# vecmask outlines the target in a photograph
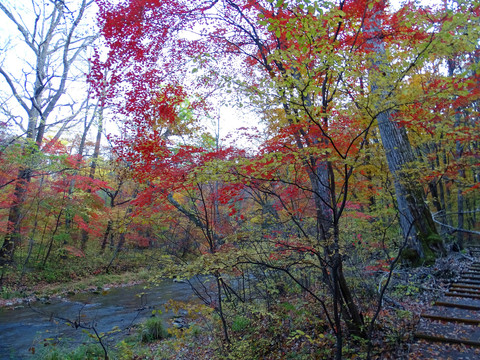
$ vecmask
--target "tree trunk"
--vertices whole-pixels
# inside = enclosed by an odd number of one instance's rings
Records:
[[[7,233],[4,239],[3,245],[0,249],[0,265],[12,262],[16,245],[20,242],[21,238],[20,226],[22,218],[21,212],[21,208],[26,198],[27,192],[27,188],[31,175],[31,170],[27,168],[19,171],[14,192],[14,200],[9,210],[9,214],[7,226]]]
[[[405,129],[394,122],[395,111],[383,110],[377,116],[378,126],[389,169],[393,177],[401,228],[408,245],[403,256],[413,263],[418,264],[426,260],[431,261],[434,256],[445,251],[443,245],[433,221],[431,213],[425,201],[423,188],[419,184],[417,179],[409,167],[414,162],[415,157]],[[364,31],[367,36],[367,44],[372,52],[372,64],[370,70],[370,74],[373,79],[371,83],[371,91],[379,94],[380,100],[385,100],[390,89],[382,89],[375,79],[383,73],[386,80],[388,69],[386,54],[380,28],[381,17],[385,3],[382,1],[374,5],[373,12],[370,18],[366,19],[364,25]]]
[[[101,246],[101,253],[103,254],[105,250],[107,244],[108,238],[112,229],[113,221],[110,219],[109,219],[107,224],[106,231],[105,229],[103,240]]]
[[[92,157],[92,161],[90,167],[89,177],[94,180],[97,163],[99,157],[101,140],[103,129],[103,106],[100,106],[99,111],[98,121],[98,125],[96,139],[94,150]],[[85,250],[88,239],[88,232],[82,228],[81,235],[81,250]],[[87,189],[87,193],[91,193],[91,189]]]
[[[58,215],[56,220],[56,224],[53,232],[51,236],[50,241],[47,252],[44,259],[42,266],[45,267],[47,261],[51,253],[51,251],[53,247],[54,239],[55,241],[55,236],[57,232],[60,225],[60,222],[63,211],[63,209],[61,209]]]
[[[457,229],[464,229],[464,203],[463,190],[459,184],[457,191]],[[458,161],[462,157],[463,149],[461,144],[457,139],[455,150],[455,160]],[[464,248],[464,233],[461,231],[457,231],[457,245],[460,250]],[[454,127],[456,128],[460,126],[461,118],[460,113],[461,109],[457,108],[453,110],[455,110],[455,120]],[[454,76],[455,64],[455,60],[448,60],[448,66],[449,76],[452,77]],[[465,170],[459,168],[458,174],[461,179],[465,178]]]

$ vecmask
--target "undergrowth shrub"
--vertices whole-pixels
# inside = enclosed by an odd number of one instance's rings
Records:
[[[152,342],[156,340],[160,340],[166,338],[168,334],[162,319],[158,317],[150,317],[142,326],[141,337],[141,341],[144,343]]]

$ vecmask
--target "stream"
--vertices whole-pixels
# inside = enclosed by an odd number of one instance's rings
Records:
[[[82,324],[93,324],[98,332],[109,332],[117,325],[122,331],[114,334],[107,340],[107,344],[112,344],[118,341],[127,334],[126,328],[139,323],[151,316],[153,309],[163,310],[162,316],[165,320],[172,317],[172,313],[165,313],[162,305],[171,299],[179,301],[189,301],[194,297],[189,284],[165,281],[157,286],[146,289],[141,285],[106,289],[100,293],[81,293],[64,298],[53,298],[46,302],[37,301],[30,305],[24,304],[13,309],[8,308],[0,309],[0,360],[13,359],[30,359],[32,355],[29,349],[33,347],[37,350],[44,347],[45,342],[50,343],[60,340],[65,340],[74,347],[86,341],[92,342],[82,329],[68,326],[66,318],[72,321],[81,319]],[[145,295],[139,296],[140,292]]]

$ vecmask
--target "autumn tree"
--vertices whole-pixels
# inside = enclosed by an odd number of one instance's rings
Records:
[[[363,184],[355,184],[352,180],[371,181],[373,176],[358,175],[357,171],[372,162],[372,156],[385,157],[394,183],[395,198],[405,241],[398,242],[395,249],[414,262],[423,261],[428,252],[441,252],[442,247],[425,200],[424,189],[414,181],[418,175],[415,171],[416,159],[410,139],[417,128],[401,121],[419,103],[411,89],[410,78],[428,68],[432,57],[445,55],[443,44],[457,24],[465,20],[464,13],[455,13],[452,18],[441,13],[407,4],[398,11],[387,10],[384,2],[342,1],[327,4],[307,1],[190,1],[134,1],[113,5],[100,1],[103,34],[111,50],[108,60],[101,64],[112,70],[118,89],[128,89],[120,107],[130,137],[118,141],[121,157],[134,164],[139,179],[151,185],[143,198],[157,199],[150,194],[160,194],[204,233],[212,258],[218,253],[217,229],[206,225],[214,205],[200,211],[198,200],[210,182],[207,177],[196,178],[196,174],[210,174],[210,180],[239,185],[267,209],[274,198],[275,207],[268,210],[273,217],[296,229],[294,237],[282,228],[278,237],[265,242],[267,246],[259,251],[251,241],[241,251],[238,243],[231,247],[232,258],[238,257],[238,265],[249,264],[281,272],[298,284],[302,284],[293,270],[307,264],[326,287],[321,290],[307,285],[302,288],[320,304],[336,337],[336,358],[342,358],[343,325],[354,335],[366,337],[362,306],[356,299],[344,270],[347,234],[341,226],[345,213],[354,207],[352,189],[360,189]],[[258,151],[231,159],[225,156],[206,155],[205,148],[187,145],[181,146],[166,140],[179,122],[179,104],[192,97],[191,112],[205,108],[206,97],[220,87],[240,92],[267,121],[270,133]],[[384,154],[369,152],[376,140],[372,134],[378,130],[384,146]],[[192,194],[189,209],[174,198],[175,190]],[[426,92],[422,100],[432,99],[432,92]],[[460,34],[471,40],[477,35]],[[272,258],[258,258],[268,252]],[[236,62],[243,65],[236,68],[230,65]],[[401,255],[395,254],[393,265]]]
[[[96,37],[95,35],[86,35],[81,31],[82,23],[91,4],[85,0],[77,4],[67,4],[63,1],[34,3],[29,14],[15,13],[11,6],[1,3],[0,8],[4,16],[17,30],[21,41],[18,46],[31,54],[32,61],[26,59],[21,71],[17,72],[12,66],[10,56],[3,60],[0,69],[0,73],[8,91],[8,101],[2,103],[2,111],[8,115],[9,121],[14,123],[23,142],[22,156],[29,158],[42,148],[46,132],[56,126],[59,133],[63,132],[70,122],[75,119],[83,107],[81,103],[69,102],[64,95],[68,85],[78,79],[72,78],[74,63],[80,59],[86,48],[92,44]],[[14,194],[9,212],[8,230],[0,250],[0,258],[3,263],[12,261],[15,247],[21,240],[20,225],[22,218],[22,207],[34,167],[29,159],[20,167],[15,184]],[[59,110],[68,107],[72,110],[68,113],[64,114]],[[6,53],[13,54],[13,49]],[[59,116],[62,120],[54,119]]]

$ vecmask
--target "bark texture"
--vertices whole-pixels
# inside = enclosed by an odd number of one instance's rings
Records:
[[[437,231],[429,208],[426,203],[423,189],[415,177],[415,173],[412,168],[415,160],[415,156],[408,138],[407,132],[394,121],[395,111],[385,110],[378,113],[377,118],[379,130],[389,169],[393,177],[401,229],[409,244],[404,256],[415,263],[423,262],[433,254],[444,251],[442,243]],[[381,34],[381,18],[384,2],[374,5],[373,15],[364,22],[364,31],[367,36],[367,43],[372,55],[370,74],[371,78],[371,90],[379,96],[379,102],[383,103],[388,100],[391,90],[378,83],[382,73],[387,83],[388,71],[388,63],[384,45]]]

